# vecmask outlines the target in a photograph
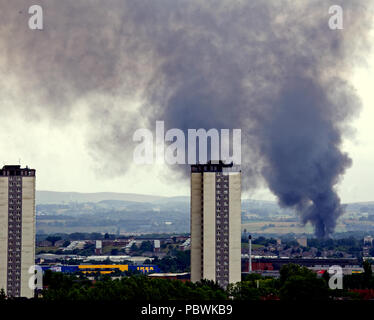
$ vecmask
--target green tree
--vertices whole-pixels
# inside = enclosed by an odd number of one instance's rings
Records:
[[[372,276],[372,267],[370,262],[366,260],[364,262],[363,260],[363,265],[364,273],[366,277],[367,278],[371,278]]]
[[[60,236],[48,236],[46,239],[46,240],[51,242],[54,247],[55,243],[56,242],[62,239]]]
[[[63,247],[65,247],[69,246],[71,242],[67,240],[65,242],[64,240]]]
[[[369,254],[372,258],[373,256],[374,258],[374,247],[372,247],[371,249],[370,247]]]
[[[282,267],[280,271],[280,282],[281,286],[280,291],[280,298],[283,300],[327,300],[329,297],[329,290],[326,283],[323,279],[317,277],[315,273],[307,268],[294,264],[287,264]]]
[[[229,295],[231,296],[236,300],[259,300],[260,298],[260,292],[258,288],[254,287],[252,283],[249,281],[243,281],[235,284],[230,284],[228,288]]]
[[[328,285],[330,277],[328,270],[327,270],[323,273],[322,277],[326,283]]]
[[[109,276],[98,276],[95,283],[75,276],[71,276],[58,273],[46,272],[45,277],[45,282],[48,286],[48,289],[43,291],[43,299],[49,301],[69,301],[73,300],[82,301],[109,301],[132,300],[144,301],[145,300],[223,300],[228,298],[226,291],[221,288],[211,281],[202,281],[198,283],[184,282],[177,280],[153,279],[143,275],[133,275],[119,279],[112,280]]]
[[[269,277],[264,277],[259,274],[252,273],[244,277],[242,281],[235,284],[230,284],[227,289],[229,296],[231,296],[237,300],[253,300],[268,299],[272,299],[279,296],[279,280]]]
[[[2,288],[0,291],[0,301],[2,301],[6,300],[7,297],[5,293],[5,290]]]
[[[141,243],[140,250],[144,252],[153,251],[153,245],[151,241],[144,241]]]
[[[374,281],[372,273],[372,266],[370,262],[364,259],[363,264],[364,273],[363,277],[364,287],[367,288],[374,288]]]

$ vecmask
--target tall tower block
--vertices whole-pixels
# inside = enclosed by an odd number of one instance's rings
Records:
[[[18,165],[6,165],[0,171],[0,289],[4,289],[7,295],[13,297],[34,297],[34,291],[29,288],[29,279],[31,275],[28,272],[29,268],[35,264],[35,169],[23,168]]]
[[[191,280],[195,282],[204,279],[213,280],[223,287],[241,280],[241,172],[238,166],[231,164],[225,164],[220,161],[211,161],[206,164],[191,165]]]

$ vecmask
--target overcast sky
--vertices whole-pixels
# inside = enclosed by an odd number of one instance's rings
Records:
[[[171,196],[189,195],[189,179],[178,180],[174,172],[170,172],[170,179],[164,174],[159,173],[164,172],[169,168],[153,165],[135,165],[125,160],[123,165],[131,167],[125,174],[116,173],[112,168],[105,168],[106,162],[101,162],[100,155],[92,151],[87,132],[92,130],[92,124],[87,121],[89,117],[84,114],[85,107],[89,107],[92,100],[88,99],[77,99],[70,102],[71,105],[68,120],[61,123],[57,117],[40,117],[32,113],[27,116],[27,109],[17,107],[26,102],[18,95],[29,95],[24,86],[20,87],[18,75],[10,73],[9,65],[5,70],[6,57],[0,56],[0,73],[2,73],[2,94],[0,98],[0,109],[7,114],[2,120],[0,128],[0,147],[2,151],[1,164],[16,164],[27,165],[37,170],[37,189],[55,191],[98,192],[115,192],[136,193]],[[339,194],[343,202],[374,201],[374,51],[372,50],[365,65],[356,66],[351,80],[364,106],[359,116],[353,123],[356,133],[345,138],[343,149],[348,152],[353,161],[352,167],[348,169],[343,179],[338,185]],[[275,199],[265,187],[261,187],[246,196],[258,199]],[[48,100],[33,100],[31,93],[29,104],[39,104],[40,108],[47,108]],[[131,108],[136,109],[137,100],[124,100],[116,104],[125,104]],[[374,44],[374,32],[371,32],[371,40]],[[100,135],[101,129],[98,125],[96,134]],[[131,160],[132,154],[125,154]]]

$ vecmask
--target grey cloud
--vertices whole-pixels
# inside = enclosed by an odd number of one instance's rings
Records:
[[[25,95],[24,107],[30,112],[38,115],[68,121],[72,106],[78,99],[90,102],[88,119],[92,131],[87,138],[93,153],[107,164],[123,172],[131,159],[133,144],[131,139],[133,131],[142,123],[154,128],[155,120],[164,120],[167,128],[230,128],[241,128],[243,132],[243,165],[244,187],[248,189],[257,185],[259,180],[264,179],[271,190],[278,198],[281,205],[294,208],[300,215],[303,223],[312,222],[318,236],[324,237],[332,233],[342,210],[335,186],[352,161],[341,149],[342,138],[350,120],[360,110],[360,101],[348,81],[353,66],[364,59],[368,47],[367,36],[372,15],[372,1],[294,1],[195,1],[169,0],[47,1],[39,1],[45,12],[45,30],[38,32],[27,30],[26,9],[33,2],[20,0],[10,1],[0,0],[5,19],[0,29],[1,63],[2,72],[16,78],[18,91]],[[328,27],[328,7],[333,4],[341,4],[345,13],[345,29],[332,31]],[[131,111],[124,102],[136,96],[144,103],[138,111]],[[27,96],[35,98],[39,103],[27,105]],[[178,172],[187,172],[186,167],[177,167]]]

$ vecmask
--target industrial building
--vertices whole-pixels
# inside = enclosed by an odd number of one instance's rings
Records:
[[[98,265],[90,264],[82,264],[78,265],[40,265],[43,271],[49,270],[54,272],[71,273],[93,274],[95,273],[106,274],[110,274],[118,272],[128,272],[126,271],[134,272],[138,272],[146,274],[151,273],[158,273],[161,271],[158,266],[154,265],[138,265],[116,264],[96,264]]]
[[[326,270],[332,266],[338,266],[342,267],[344,274],[350,274],[355,273],[363,271],[362,270],[359,259],[355,258],[272,258],[268,257],[268,258],[262,257],[264,258],[252,258],[251,265],[251,271],[250,268],[248,259],[243,259],[242,264],[243,262],[242,268],[243,272],[273,272],[279,272],[283,265],[290,264],[295,264],[306,267],[312,270],[317,272]]]

